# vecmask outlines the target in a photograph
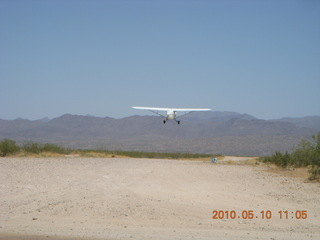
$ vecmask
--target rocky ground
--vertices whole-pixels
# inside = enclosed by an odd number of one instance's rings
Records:
[[[217,164],[206,161],[165,160],[151,159],[98,158],[63,157],[65,158],[0,158],[0,239],[111,239],[162,239],[306,239],[320,239],[320,183],[311,183],[302,178],[295,178],[268,171],[266,165],[244,164],[239,163],[251,163],[253,159],[237,158],[231,157],[219,160]]]

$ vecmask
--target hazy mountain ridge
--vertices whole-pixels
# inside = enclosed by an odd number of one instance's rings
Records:
[[[212,153],[248,155],[260,155],[271,154],[275,151],[284,151],[289,149],[303,138],[316,134],[319,129],[320,116],[307,117],[294,119],[262,120],[247,114],[241,114],[230,112],[206,112],[201,113],[193,113],[181,118],[181,125],[169,120],[166,124],[162,124],[163,118],[156,116],[132,116],[119,119],[107,117],[98,117],[66,114],[53,119],[44,119],[32,121],[23,119],[9,120],[0,120],[0,139],[10,138],[20,142],[31,141],[57,143],[77,148],[102,148],[116,150],[157,151]]]
[[[295,124],[296,126],[310,128],[315,129],[319,131],[320,131],[320,117],[318,116],[305,116],[307,117],[293,118],[286,118],[276,119],[273,121],[289,122]]]

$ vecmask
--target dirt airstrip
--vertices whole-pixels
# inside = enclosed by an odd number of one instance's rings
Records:
[[[233,158],[226,159],[217,164],[206,161],[109,158],[0,158],[0,239],[105,239],[110,240],[137,239],[141,240],[158,239],[278,239],[320,239],[320,184],[307,182],[304,178],[294,178],[266,171],[266,165],[242,164],[230,164]]]

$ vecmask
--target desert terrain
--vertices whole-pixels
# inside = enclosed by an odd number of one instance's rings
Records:
[[[209,161],[168,160],[151,159],[61,157],[63,158],[0,158],[0,239],[60,239],[103,239],[110,240],[137,239],[141,240],[196,239],[320,239],[320,183],[309,183],[305,178],[297,178],[283,175],[269,171],[267,165],[250,163],[251,159],[230,157],[221,160],[214,164]]]

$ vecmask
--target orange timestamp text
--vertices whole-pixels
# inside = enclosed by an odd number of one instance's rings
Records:
[[[282,210],[277,211],[265,210],[260,211],[246,210],[237,211],[235,210],[214,210],[212,213],[212,219],[265,219],[271,219],[277,217],[275,218],[282,219],[307,219],[308,215],[307,210],[294,210],[296,211]]]

